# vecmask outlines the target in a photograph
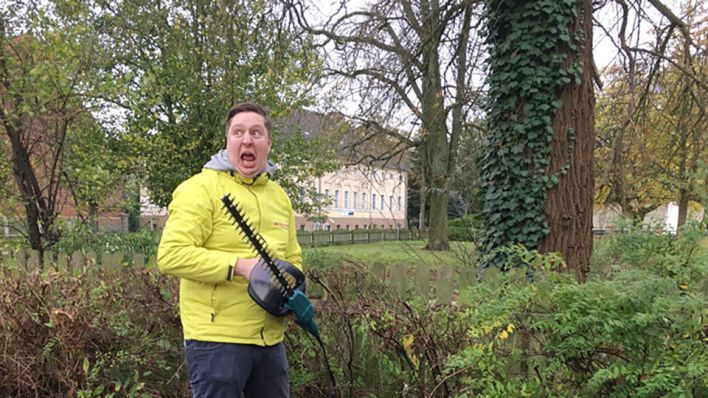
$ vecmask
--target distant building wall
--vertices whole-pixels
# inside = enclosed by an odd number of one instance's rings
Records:
[[[306,220],[304,216],[298,214],[295,219],[299,230],[309,230],[365,229],[374,228],[405,228],[407,224],[407,193],[408,175],[406,171],[389,168],[383,168],[360,166],[344,167],[334,173],[328,173],[317,179],[316,183],[318,192],[329,197],[331,204],[323,209],[326,214],[326,220],[319,222],[311,222]]]
[[[140,188],[140,228],[145,229],[154,230],[159,229],[159,230],[163,229],[168,215],[167,208],[159,206],[151,202],[147,188]]]

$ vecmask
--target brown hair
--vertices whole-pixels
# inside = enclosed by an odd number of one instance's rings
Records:
[[[242,102],[234,105],[228,113],[226,125],[226,133],[228,137],[228,133],[231,120],[236,114],[244,112],[252,112],[256,113],[260,115],[264,118],[265,126],[269,137],[271,136],[272,126],[272,121],[268,115],[268,111],[263,107],[255,103],[249,102]]]

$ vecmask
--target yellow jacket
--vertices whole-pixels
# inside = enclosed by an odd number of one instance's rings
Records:
[[[271,316],[251,299],[247,291],[248,282],[245,278],[233,274],[233,267],[239,258],[257,257],[255,253],[236,230],[222,209],[221,197],[227,193],[242,206],[244,214],[266,241],[275,257],[283,259],[301,269],[301,249],[297,241],[294,211],[286,193],[264,173],[254,179],[242,177],[233,171],[206,169],[182,183],[174,190],[169,209],[169,215],[158,249],[157,264],[161,272],[180,277],[180,315],[185,339],[270,346],[283,341],[284,319]]]

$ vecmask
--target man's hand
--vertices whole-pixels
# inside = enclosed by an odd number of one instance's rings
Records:
[[[235,265],[234,273],[243,277],[249,280],[251,272],[253,268],[258,262],[260,258],[240,258]]]

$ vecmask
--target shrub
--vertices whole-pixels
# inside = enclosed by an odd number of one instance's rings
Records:
[[[458,389],[458,381],[445,378],[443,368],[446,358],[459,349],[466,338],[464,320],[456,310],[420,299],[403,300],[361,264],[344,261],[335,267],[308,271],[312,284],[321,284],[327,292],[327,300],[318,302],[316,316],[338,384],[339,397],[380,397],[413,396],[448,397]],[[329,391],[328,380],[322,364],[320,349],[314,340],[293,324],[287,334],[293,396],[312,397],[327,397]]]
[[[452,241],[473,241],[477,240],[479,233],[480,221],[473,215],[467,215],[460,218],[452,219],[448,221],[448,238]]]
[[[705,291],[701,286],[706,277],[705,249],[698,247],[694,232],[688,231],[676,237],[657,236],[642,230],[627,233],[604,242],[603,259],[614,259],[610,273],[601,273],[585,284],[579,284],[570,275],[532,269],[534,283],[527,282],[527,269],[517,269],[466,290],[462,295],[464,301],[475,305],[466,311],[470,321],[468,332],[473,341],[447,362],[447,374],[461,376],[465,386],[459,396],[600,396],[605,397],[706,396],[708,392],[708,350],[705,345],[707,328],[704,318],[707,305]],[[528,265],[549,263],[542,254],[532,253],[539,258],[525,260]],[[525,252],[516,257],[523,258],[531,252]]]
[[[175,304],[171,297],[176,294],[174,280],[169,281],[152,270],[133,270],[125,269],[97,274],[83,272],[77,275],[17,271],[3,265],[4,272],[0,275],[0,340],[0,396],[91,397],[130,396],[188,396],[188,385],[179,364],[182,363],[181,336]]]
[[[156,231],[142,230],[135,232],[94,233],[87,227],[83,224],[77,224],[70,230],[64,232],[60,240],[52,249],[58,251],[69,253],[80,251],[84,252],[93,251],[97,253],[105,252],[112,253],[122,252],[132,254],[144,254],[146,258],[156,256],[156,252],[160,237],[160,232]]]

